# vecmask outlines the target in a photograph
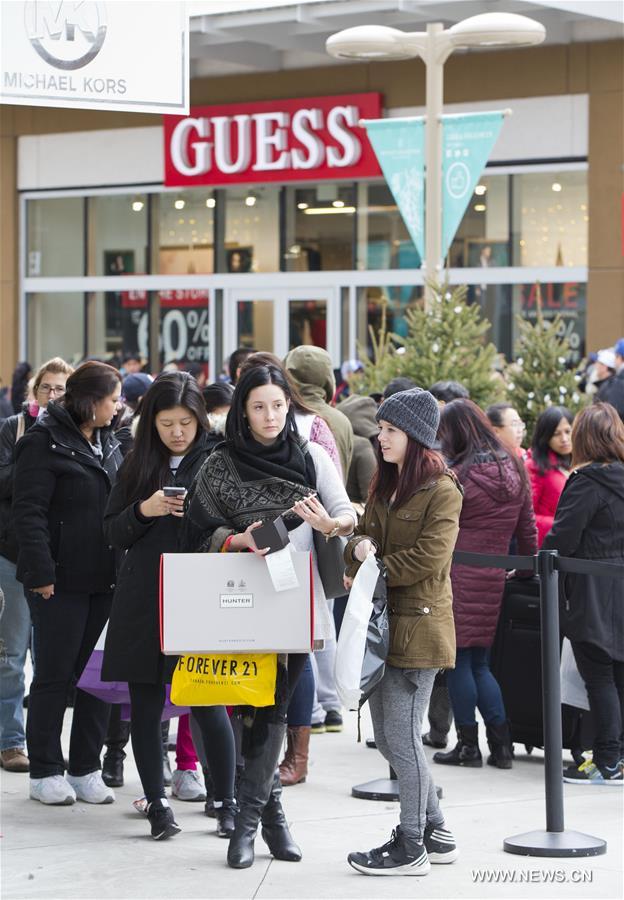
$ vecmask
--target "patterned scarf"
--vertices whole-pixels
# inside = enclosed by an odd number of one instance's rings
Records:
[[[228,441],[218,445],[203,466],[196,480],[186,513],[182,549],[188,552],[217,552],[229,534],[243,531],[254,521],[269,521],[283,514],[287,529],[291,530],[302,524],[299,517],[288,512],[296,501],[308,495],[313,489],[315,479],[313,462],[306,450],[306,442],[295,433],[284,431],[273,445],[266,447],[248,436],[241,448]]]

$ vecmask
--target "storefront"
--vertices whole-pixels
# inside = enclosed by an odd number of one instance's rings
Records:
[[[171,360],[206,363],[213,378],[227,355],[239,344],[270,350],[281,356],[298,343],[326,346],[336,365],[368,344],[368,326],[378,323],[383,300],[389,301],[390,327],[400,335],[405,332],[405,312],[422,294],[421,262],[358,122],[360,117],[381,115],[384,97],[379,92],[195,109],[184,120],[172,116],[163,127],[22,137],[19,141],[21,264],[20,354],[35,364],[56,353],[73,360],[88,355],[111,357],[138,350],[154,369]],[[563,96],[501,102],[515,110],[469,205],[447,258],[450,283],[468,283],[470,299],[480,304],[492,325],[491,337],[502,354],[512,356],[519,315],[535,315],[538,280],[547,316],[561,312],[576,358],[584,354],[588,254],[587,96]],[[556,116],[563,125],[539,161],[526,134],[526,122]],[[44,165],[48,155],[65,160],[62,170]],[[456,104],[448,110],[457,111],[485,104]],[[394,108],[382,114],[406,114],[407,110]]]

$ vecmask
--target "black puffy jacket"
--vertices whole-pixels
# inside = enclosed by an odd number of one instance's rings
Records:
[[[24,404],[23,410],[18,414],[9,416],[0,426],[0,555],[14,563],[17,561],[17,546],[11,514],[17,435],[20,418],[23,418],[23,431],[24,435],[35,423],[37,419],[28,413],[28,405]]]
[[[552,528],[543,542],[542,549],[557,549],[562,556],[620,564],[624,567],[624,463],[614,463],[606,465],[595,463],[578,469],[571,474],[561,495]],[[563,633],[572,641],[593,643],[615,659],[624,662],[624,575],[617,577],[603,577],[565,573],[560,576],[560,592],[561,622]]]
[[[104,538],[103,523],[106,504],[122,458],[119,444],[110,429],[100,429],[103,459],[93,453],[88,442],[63,406],[56,403],[49,403],[47,410],[17,445],[12,513],[12,518],[18,545],[17,577],[27,589],[53,584],[59,589],[70,592],[111,592],[115,585],[116,553]]]

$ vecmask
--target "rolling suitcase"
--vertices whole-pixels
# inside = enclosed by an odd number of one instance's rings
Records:
[[[535,747],[543,747],[543,721],[539,582],[537,578],[526,579],[512,578],[506,582],[497,630],[491,653],[491,669],[500,685],[511,731],[512,741],[524,744],[528,753]],[[592,749],[593,729],[590,712],[562,704],[562,721],[563,747],[571,750],[574,759],[581,763],[583,750]]]

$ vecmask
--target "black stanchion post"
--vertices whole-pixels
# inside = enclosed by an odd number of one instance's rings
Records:
[[[543,714],[545,773],[546,830],[537,830],[505,839],[502,845],[505,851],[513,854],[540,857],[585,857],[606,854],[606,842],[599,838],[573,831],[565,831],[564,824],[562,763],[562,723],[561,714],[558,573],[556,569],[557,551],[543,551],[538,552],[538,574],[540,578],[540,601]]]

